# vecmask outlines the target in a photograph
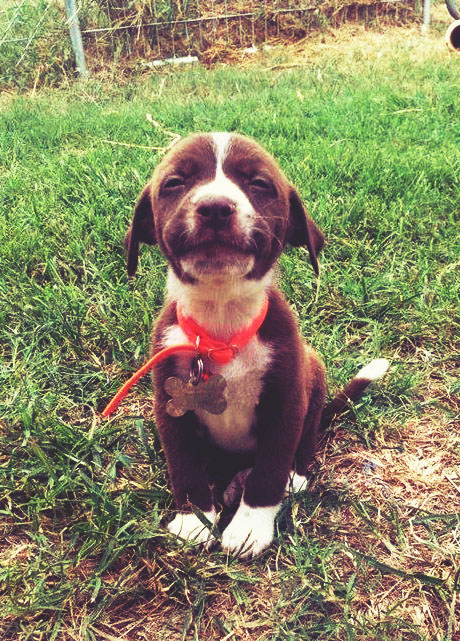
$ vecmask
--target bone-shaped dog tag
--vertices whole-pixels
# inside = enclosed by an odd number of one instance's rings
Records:
[[[166,410],[169,415],[175,417],[180,417],[189,410],[195,410],[199,409],[204,410],[212,414],[220,414],[224,412],[227,406],[227,402],[223,394],[226,387],[226,379],[220,375],[213,375],[206,380],[202,379],[197,383],[190,382],[185,382],[181,379],[176,377],[171,377],[166,380],[164,388],[167,393],[172,397],[168,402],[166,406]]]

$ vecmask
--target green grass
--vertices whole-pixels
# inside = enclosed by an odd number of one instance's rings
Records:
[[[333,52],[295,70],[270,71],[273,60],[246,70],[222,68],[146,78],[142,85],[109,88],[95,80],[66,91],[13,97],[0,103],[1,240],[0,247],[0,417],[0,584],[3,639],[264,639],[268,641],[312,639],[454,639],[459,585],[458,544],[460,506],[447,495],[434,507],[408,505],[406,493],[378,498],[378,478],[361,494],[344,467],[361,471],[363,458],[416,450],[418,443],[404,440],[415,429],[423,451],[422,427],[449,460],[449,478],[458,486],[460,445],[458,440],[460,251],[460,109],[458,60],[444,56],[414,58],[402,44],[400,50],[369,60],[355,49],[347,65]],[[166,265],[157,251],[143,250],[138,278],[127,282],[122,242],[135,200],[157,160],[174,132],[183,135],[196,130],[235,130],[255,137],[273,153],[298,188],[328,240],[317,294],[305,250],[289,250],[282,259],[282,286],[299,315],[302,332],[324,357],[332,390],[344,383],[360,365],[379,355],[392,360],[392,373],[343,419],[322,463],[314,469],[311,489],[288,502],[278,521],[279,534],[269,553],[249,564],[175,544],[161,526],[173,507],[163,459],[151,417],[148,380],[136,389],[132,413],[103,423],[97,413],[148,352],[150,326],[162,301]],[[386,491],[394,493],[397,479],[388,478]],[[155,127],[145,118],[148,112],[163,127]],[[422,554],[412,534],[425,541]]]

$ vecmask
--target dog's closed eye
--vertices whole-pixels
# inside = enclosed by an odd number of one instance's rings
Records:
[[[272,183],[268,180],[263,177],[259,176],[255,176],[249,183],[250,186],[258,189],[265,190],[270,190],[270,191],[274,190],[274,187]]]
[[[165,179],[162,184],[161,187],[162,190],[176,190],[185,186],[185,180],[181,176],[173,175],[175,176],[170,176]]]

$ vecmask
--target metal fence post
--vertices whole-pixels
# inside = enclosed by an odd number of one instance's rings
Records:
[[[424,0],[423,13],[423,31],[426,32],[428,31],[430,25],[431,15],[431,0]]]
[[[65,4],[67,13],[71,42],[75,57],[77,72],[82,76],[88,76],[88,70],[86,64],[80,28],[77,13],[76,3],[75,0],[65,0]]]

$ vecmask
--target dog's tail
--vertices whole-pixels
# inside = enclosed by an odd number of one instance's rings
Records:
[[[320,430],[323,431],[327,429],[335,418],[348,408],[350,402],[356,402],[364,393],[366,389],[371,383],[380,378],[385,374],[389,367],[389,362],[383,358],[381,359],[375,359],[361,369],[358,373],[333,400],[324,407],[321,418],[320,426]]]

